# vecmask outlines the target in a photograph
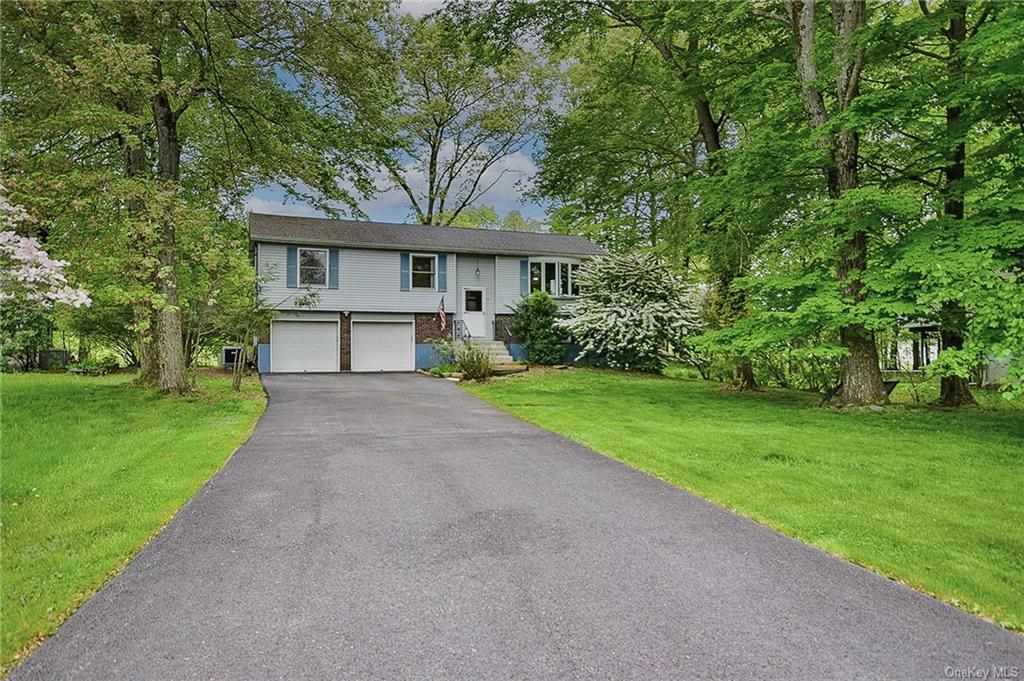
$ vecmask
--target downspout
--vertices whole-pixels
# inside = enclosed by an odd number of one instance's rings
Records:
[[[459,312],[461,309],[459,298],[459,291],[457,278],[458,264],[458,253],[452,253],[453,266],[452,270],[454,286],[452,288],[455,295],[456,305],[453,310],[452,339],[454,344],[456,340],[456,329],[457,325],[460,320]]]

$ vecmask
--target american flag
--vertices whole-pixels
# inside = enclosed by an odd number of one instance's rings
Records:
[[[446,314],[444,308],[444,297],[442,297],[439,306],[437,314],[439,318],[442,332],[446,329]]]

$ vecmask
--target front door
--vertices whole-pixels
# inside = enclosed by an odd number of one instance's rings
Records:
[[[476,338],[483,338],[486,334],[486,318],[484,308],[484,290],[480,288],[465,288],[463,291],[463,299],[462,318],[470,335]]]

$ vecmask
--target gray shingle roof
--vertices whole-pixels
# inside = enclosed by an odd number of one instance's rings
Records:
[[[250,236],[253,241],[350,246],[374,248],[442,249],[453,252],[492,253],[496,254],[585,256],[602,255],[606,252],[588,240],[576,235],[430,226],[424,225],[345,220],[250,213]]]

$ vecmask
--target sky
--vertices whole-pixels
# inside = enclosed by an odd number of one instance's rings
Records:
[[[545,206],[525,196],[538,169],[533,159],[538,148],[536,143],[530,143],[522,150],[504,159],[489,170],[482,180],[483,187],[496,179],[495,185],[472,205],[492,205],[499,215],[503,216],[512,210],[518,210],[526,218],[546,219]],[[373,174],[378,191],[372,198],[359,200],[360,207],[370,220],[386,222],[415,222],[415,216],[404,190],[393,187],[382,170]],[[247,198],[245,205],[247,211],[284,215],[323,216],[322,212],[309,205],[287,196],[281,187],[270,186],[259,189]],[[439,0],[403,0],[397,11],[415,16],[423,16],[440,8],[444,4]],[[406,173],[414,189],[425,186],[425,179],[421,173]]]

